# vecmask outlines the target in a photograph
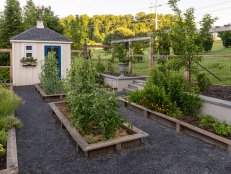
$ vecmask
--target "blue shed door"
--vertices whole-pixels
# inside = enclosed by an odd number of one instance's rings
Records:
[[[44,48],[45,52],[45,57],[47,57],[48,53],[51,52],[55,52],[56,54],[56,56],[58,64],[57,63],[58,69],[58,75],[61,79],[61,46],[52,46],[48,45],[50,46],[45,46],[45,50]]]

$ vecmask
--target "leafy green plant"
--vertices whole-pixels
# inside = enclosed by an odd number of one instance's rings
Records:
[[[2,117],[6,117],[11,115],[17,107],[22,101],[16,94],[8,89],[1,87],[0,88],[0,118]]]
[[[6,154],[6,150],[3,145],[4,144],[0,144],[0,154],[1,156]]]
[[[87,60],[79,59],[79,60],[72,62],[72,67],[67,79],[66,83],[67,95],[66,99],[71,109],[71,119],[76,128],[81,132],[88,135],[92,134],[95,135],[103,135],[104,138],[108,139],[114,137],[116,131],[124,122],[119,115],[117,109],[118,109],[118,105],[116,97],[114,93],[101,89],[96,89],[96,71],[95,64],[91,60]]]
[[[127,54],[127,50],[124,44],[125,43],[119,43],[121,44],[116,44],[113,49],[112,53],[112,57],[115,59],[119,59],[117,60],[121,63],[127,63],[128,65],[129,59],[129,58]]]
[[[5,129],[3,130],[8,130],[14,127],[16,128],[20,128],[22,126],[22,122],[17,118],[13,116],[6,116],[8,117],[0,118],[0,130]]]
[[[7,144],[7,140],[8,134],[6,130],[2,129],[1,131],[0,129],[0,144],[5,145]]]
[[[0,69],[0,84],[4,84],[10,82],[10,70],[6,68],[7,69]]]
[[[106,68],[104,64],[101,62],[101,58],[99,54],[98,56],[98,60],[96,64],[96,72],[97,70],[96,78],[96,82],[100,84],[103,84],[103,76],[102,78],[101,73],[105,72]]]
[[[205,73],[201,73],[196,76],[197,82],[197,84],[201,92],[203,92],[207,91],[212,84],[210,80],[206,75]]]
[[[231,134],[231,126],[227,125],[225,121],[221,122],[216,122],[212,124],[213,129],[216,134],[224,136],[227,136]]]
[[[57,60],[54,52],[49,52],[47,58],[45,58],[45,61],[43,65],[42,66],[42,71],[39,78],[40,78],[40,84],[46,93],[50,94],[54,94],[61,93],[63,92],[63,88],[61,79],[58,77],[58,73]]]
[[[211,116],[209,115],[203,115],[199,117],[199,127],[204,128],[206,128],[210,126],[217,121]]]

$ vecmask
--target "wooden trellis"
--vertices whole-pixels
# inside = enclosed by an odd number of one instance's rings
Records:
[[[12,83],[12,78],[13,80],[12,73],[12,49],[0,49],[0,53],[8,53],[6,52],[10,53],[10,66],[0,66],[0,69],[2,69],[5,68],[3,69],[9,68],[10,70],[10,83]]]

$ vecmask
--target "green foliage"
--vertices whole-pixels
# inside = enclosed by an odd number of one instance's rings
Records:
[[[101,134],[107,139],[114,137],[115,132],[122,124],[124,122],[120,117],[117,110],[118,109],[118,105],[116,97],[114,93],[101,89],[97,89],[95,84],[96,80],[96,71],[94,63],[90,60],[76,59],[78,60],[73,61],[71,70],[67,79],[66,85],[67,95],[66,99],[71,109],[71,120],[78,130],[88,135],[92,134],[97,135]]]
[[[0,153],[1,157],[3,155],[5,155],[6,151],[6,150],[2,144],[0,144]]]
[[[10,38],[18,34],[22,31],[23,31],[22,20],[20,4],[18,0],[6,0],[5,9],[4,8],[2,19],[2,23],[3,27],[1,27],[1,33],[0,31],[1,37],[0,35],[1,40],[0,47],[6,48],[10,48],[11,46],[10,42]]]
[[[136,55],[133,59],[133,61],[138,62],[138,63],[143,62],[144,56],[144,50],[143,45],[139,42],[134,42],[132,46],[133,50],[133,54]]]
[[[216,134],[224,136],[227,136],[231,134],[231,126],[227,125],[225,121],[221,122],[216,122],[212,124],[213,129]]]
[[[0,130],[5,129],[3,130],[8,130],[14,127],[16,128],[20,128],[22,126],[22,122],[17,118],[13,116],[6,116],[8,117],[0,118]]]
[[[229,48],[231,47],[231,32],[229,31],[225,31],[227,32],[221,32],[219,33],[219,37],[221,37],[222,41],[224,47]]]
[[[43,64],[41,69],[42,69],[41,73],[39,79],[40,77],[40,84],[44,90],[47,94],[55,94],[62,93],[63,91],[62,83],[60,78],[58,77],[58,73],[57,60],[54,52],[49,52],[47,57],[45,59],[44,64]]]
[[[0,118],[6,117],[11,115],[17,107],[21,102],[21,99],[13,92],[5,88],[0,87]]]
[[[7,139],[8,135],[7,131],[3,129],[4,130],[0,130],[0,144],[5,146],[7,143]],[[0,153],[1,155],[1,151]]]
[[[105,66],[101,61],[101,58],[98,54],[98,60],[96,64],[96,68],[97,74],[96,73],[97,78],[96,76],[96,82],[100,84],[103,84],[103,76],[102,78],[101,74],[106,71],[106,67]]]
[[[27,0],[26,3],[26,4],[23,8],[23,24],[25,29],[32,28],[32,27],[36,26],[37,14],[37,12],[36,7],[33,1],[34,0]]]
[[[119,43],[121,44],[116,44],[113,49],[112,56],[113,59],[118,59],[119,62],[123,63],[127,63],[129,62],[129,58],[127,54],[127,50],[124,43]]]
[[[170,115],[170,116],[177,117],[185,115],[189,115],[196,116],[199,112],[201,106],[201,102],[197,94],[189,89],[186,84],[182,76],[174,73],[164,74],[163,72],[154,70],[151,74],[143,91],[138,91],[129,94],[129,99],[133,102],[137,103],[154,110]]]
[[[200,41],[202,39],[200,34],[197,31],[195,21],[194,13],[194,9],[192,8],[187,9],[182,15],[182,11],[178,8],[177,4],[179,0],[169,0],[170,8],[171,6],[173,10],[177,16],[177,18],[174,24],[171,28],[170,31],[170,35],[173,49],[175,53],[179,55],[179,59],[186,70],[189,71],[190,76],[189,77],[189,84],[191,84],[191,75],[193,72],[193,70],[195,62],[197,62],[201,61],[201,56],[203,49],[202,45]]]
[[[208,14],[205,14],[203,17],[201,23],[200,21],[201,26],[200,31],[201,40],[204,50],[205,51],[207,52],[211,50],[213,45],[213,37],[211,33],[209,31],[213,24],[217,19],[218,18],[212,18],[212,16]]]
[[[197,84],[201,92],[205,92],[209,89],[212,84],[210,80],[206,75],[205,73],[201,73],[196,76],[197,82]]]
[[[207,115],[203,116],[205,115],[199,117],[199,127],[203,128],[207,128],[211,126],[212,124],[216,122],[214,118],[213,117],[209,115]]]
[[[154,42],[154,46],[157,51],[158,53],[159,51],[159,55],[170,55],[170,48],[171,44],[169,32],[168,33],[169,28],[164,27],[154,32],[154,36],[157,38],[157,42]]]
[[[0,69],[0,84],[2,84],[9,83],[10,79],[10,70],[7,68],[3,69]]]

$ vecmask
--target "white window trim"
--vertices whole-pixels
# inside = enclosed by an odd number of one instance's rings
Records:
[[[31,53],[33,58],[34,56],[34,44],[25,44],[24,47],[24,52],[25,58],[27,53]],[[31,46],[32,48],[32,50],[26,50],[27,45],[28,46]]]

